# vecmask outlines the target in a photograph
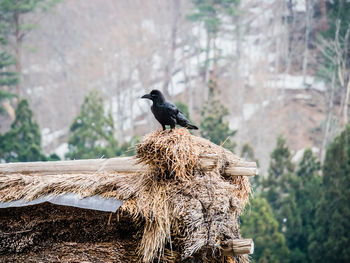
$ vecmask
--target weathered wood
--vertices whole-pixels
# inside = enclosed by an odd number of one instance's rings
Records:
[[[237,239],[233,240],[227,241],[221,244],[221,247],[224,255],[227,256],[231,256],[243,254],[253,254],[254,250],[254,243],[252,239]]]
[[[257,168],[247,167],[236,167],[232,165],[228,165],[230,166],[226,167],[225,172],[227,175],[238,176],[236,175],[249,176],[254,176],[258,174],[258,172]]]
[[[254,176],[258,174],[258,171],[257,166],[255,162],[247,162],[237,158],[238,159],[229,160],[229,161],[225,166],[225,174],[229,176],[237,176],[241,175],[246,176]],[[218,163],[218,156],[215,154],[206,154],[200,156],[200,161],[202,169],[206,171],[215,169],[217,167]]]
[[[122,173],[134,173],[145,168],[141,165],[136,165],[136,159],[133,157],[117,157],[119,158],[101,159],[71,160],[67,161],[60,161],[38,162],[14,163],[0,164],[0,174],[12,174],[16,173],[25,174],[35,174],[39,175],[56,174],[73,174],[77,173],[82,174],[87,173],[112,172],[114,171]]]
[[[17,174],[56,175],[54,174],[87,174],[103,172],[130,173],[140,172],[146,169],[144,165],[137,163],[137,159],[134,157],[116,157],[118,158],[102,159],[74,160],[66,161],[34,162],[0,164],[0,175]],[[234,159],[236,160],[229,161],[225,167],[225,174],[231,176],[236,176],[240,175],[249,176],[253,176],[257,174],[256,162],[245,162],[239,159]],[[200,166],[206,171],[215,169],[218,164],[218,155],[204,155],[200,156]]]

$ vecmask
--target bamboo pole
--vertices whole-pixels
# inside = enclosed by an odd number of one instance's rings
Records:
[[[134,173],[142,171],[146,169],[145,165],[138,163],[136,157],[116,157],[118,158],[102,159],[72,160],[66,161],[33,162],[15,163],[10,163],[0,164],[0,175],[19,174],[51,175],[62,174],[87,174],[104,172],[111,173]],[[227,163],[224,168],[224,173],[228,176],[237,176],[241,175],[248,176],[255,176],[258,172],[255,162],[246,162],[239,159],[235,159]],[[214,154],[209,155],[200,155],[200,166],[205,171],[209,171],[218,167],[218,156]]]

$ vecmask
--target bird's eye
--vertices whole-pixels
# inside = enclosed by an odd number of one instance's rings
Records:
[[[155,97],[155,94],[151,94],[152,97]]]

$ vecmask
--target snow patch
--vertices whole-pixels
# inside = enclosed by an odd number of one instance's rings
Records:
[[[67,143],[63,143],[61,144],[56,148],[54,152],[63,160],[65,158],[65,154],[68,153],[69,149],[68,150],[68,145]]]
[[[299,163],[302,159],[304,153],[307,148],[303,148],[303,149],[298,150],[292,158],[292,162],[297,163]],[[320,149],[316,147],[312,147],[311,149],[313,154],[317,155],[320,151]]]
[[[314,89],[321,91],[325,91],[325,86],[324,82],[316,81],[314,77],[310,76],[305,76],[305,84],[304,81],[304,77],[302,76],[296,76],[288,74],[280,74],[276,75],[267,81],[269,86],[270,87],[279,89],[283,88],[284,89],[298,90],[307,88]]]
[[[293,5],[294,11],[299,12],[306,12],[306,1],[304,0],[294,0],[294,4]]]
[[[258,104],[253,104],[245,103],[247,104],[243,104],[243,117],[245,121],[249,120],[254,114],[257,110],[258,110],[259,106]]]
[[[229,121],[229,128],[233,130],[236,130],[240,128],[241,124],[241,122],[242,122],[240,117],[232,117],[234,118],[230,118]]]
[[[142,28],[147,30],[152,33],[156,33],[154,21],[152,20],[146,19],[142,21],[141,24]]]
[[[264,106],[262,107],[267,107],[270,103],[270,101],[269,100],[265,100],[266,101],[263,101],[262,105]]]
[[[312,99],[312,96],[311,95],[303,94],[298,94],[294,96],[295,99],[302,100],[308,100]]]
[[[45,147],[47,146],[58,139],[60,137],[66,134],[66,129],[63,129],[51,132],[49,128],[43,128],[41,132],[42,136],[42,143],[43,147]]]
[[[301,149],[299,150],[298,150],[292,158],[292,162],[297,163],[299,163],[301,160],[303,156],[305,149]]]

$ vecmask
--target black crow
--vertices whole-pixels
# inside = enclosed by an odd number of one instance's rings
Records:
[[[151,107],[152,112],[157,120],[159,121],[164,131],[166,129],[165,125],[170,125],[171,130],[174,129],[176,124],[189,129],[198,129],[197,127],[191,124],[189,120],[188,121],[181,111],[180,112],[176,106],[166,101],[162,93],[158,90],[151,90],[150,94],[146,94],[140,98],[148,99],[152,100],[153,104]]]

